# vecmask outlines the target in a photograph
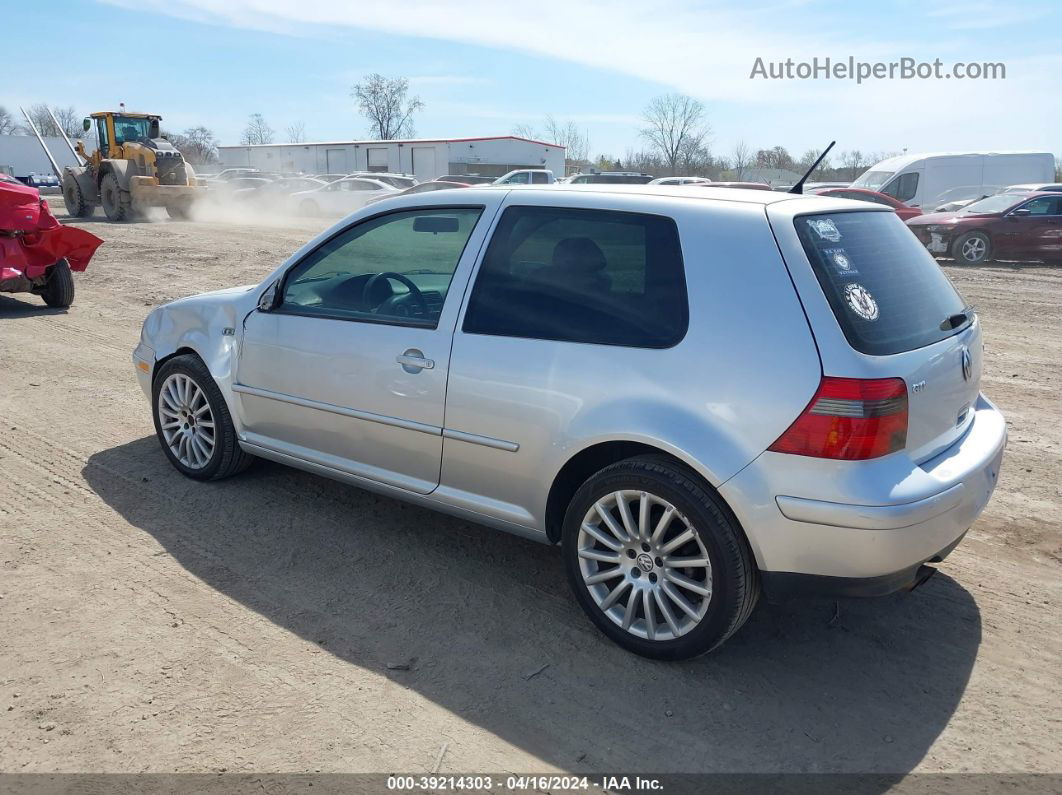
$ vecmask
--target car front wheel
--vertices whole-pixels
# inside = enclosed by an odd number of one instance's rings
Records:
[[[239,446],[234,425],[223,397],[205,364],[196,356],[188,354],[169,359],[160,368],[153,382],[154,421],[157,436],[165,454],[176,469],[188,477],[203,480],[222,479],[243,470],[254,460]]]
[[[970,232],[959,237],[952,246],[951,254],[958,264],[975,265],[990,262],[992,254],[992,247],[990,238],[983,232]]]
[[[595,625],[620,646],[646,657],[673,660],[686,659],[711,651],[736,632],[752,612],[758,597],[757,570],[739,526],[723,503],[694,473],[665,458],[641,457],[621,461],[598,472],[579,489],[569,506],[564,523],[562,546],[569,582],[578,601]]]

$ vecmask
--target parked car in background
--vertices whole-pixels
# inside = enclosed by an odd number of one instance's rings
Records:
[[[821,189],[836,188],[842,188],[847,187],[852,183],[846,182],[805,182],[803,188],[805,192],[810,192]],[[793,186],[789,186],[788,185],[787,190]]]
[[[1027,183],[1008,186],[1001,191],[1001,193],[1015,193],[1038,192],[1062,192],[1062,183]]]
[[[908,226],[931,253],[941,256],[949,255],[960,264],[977,265],[996,259],[1028,259],[1062,262],[1062,194],[1055,192],[1034,192],[1030,193],[1001,193],[973,202],[955,213],[935,213],[921,216],[908,221]]]
[[[44,174],[32,173],[27,176],[16,178],[23,184],[29,187],[38,189],[47,188],[58,188],[62,185],[59,179],[55,174]]]
[[[648,184],[655,178],[651,175],[634,172],[596,172],[573,175],[565,179],[567,184]]]
[[[765,183],[753,182],[727,182],[729,181],[719,182],[714,181],[705,187],[720,188],[730,188],[754,190],[761,190],[772,191],[771,186]]]
[[[901,220],[906,221],[914,217],[922,215],[922,211],[908,206],[892,197],[882,193],[865,189],[848,187],[830,187],[814,189],[806,192],[817,195],[871,202],[889,207],[894,210]]]
[[[411,175],[386,172],[356,171],[346,176],[374,179],[398,189],[403,190],[418,184],[416,178]]]
[[[945,204],[994,194],[1005,186],[1021,182],[1043,181],[1048,182],[1054,179],[1055,167],[1053,154],[1041,152],[948,152],[940,153],[907,154],[887,159],[873,166],[852,182],[851,186],[882,192],[910,206],[924,210],[935,209]]]
[[[648,184],[655,185],[706,185],[712,182],[710,179],[702,177],[674,176],[672,177],[662,177],[651,180]]]
[[[748,619],[761,592],[774,599],[806,592],[876,595],[919,586],[962,539],[993,493],[1006,441],[1006,420],[980,392],[983,350],[981,321],[894,213],[875,205],[811,196],[690,190],[686,196],[618,187],[596,190],[477,187],[397,198],[384,214],[368,208],[311,240],[254,288],[240,287],[177,300],[149,313],[133,358],[163,453],[180,474],[203,481],[234,475],[258,456],[556,545],[577,601],[600,631],[632,652],[655,658],[685,659],[718,647]],[[411,574],[400,555],[377,560],[397,577]],[[770,318],[750,334],[749,318]]]
[[[319,179],[325,182],[329,183],[345,178],[348,174],[332,174],[317,174],[313,175],[312,174],[313,178]]]
[[[492,184],[496,179],[492,177],[488,177],[476,174],[467,174],[463,175],[444,175],[436,178],[434,181],[452,182],[459,183],[464,183],[472,185],[483,184]]]
[[[394,194],[396,196],[402,196],[433,192],[433,191],[472,187],[467,183],[453,182],[447,182],[435,180],[433,181],[423,182]],[[382,195],[368,199],[367,204],[371,204],[392,197],[389,195]]]
[[[346,177],[311,190],[292,193],[289,197],[289,207],[299,214],[308,216],[327,215],[346,215],[362,207],[372,198],[397,195],[400,189],[379,180],[362,177]]]
[[[289,177],[276,180],[263,180],[263,184],[257,184],[238,188],[232,191],[231,195],[234,200],[243,202],[250,201],[265,204],[279,203],[291,194],[297,192],[310,191],[323,187],[330,183],[311,177]]]
[[[552,184],[556,182],[555,178],[552,171],[547,169],[519,169],[513,170],[494,180],[493,184],[504,185],[533,184]]]
[[[253,176],[257,176],[261,174],[260,170],[256,168],[244,167],[236,167],[232,168],[227,168],[213,175],[201,175],[201,177],[209,182],[217,182],[215,181],[227,182],[237,178]]]

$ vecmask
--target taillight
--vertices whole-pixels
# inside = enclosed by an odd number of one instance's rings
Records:
[[[823,377],[817,392],[801,415],[769,449],[775,452],[844,460],[864,460],[889,454],[905,447],[908,423],[908,402],[906,382],[899,378],[875,379],[859,379]]]

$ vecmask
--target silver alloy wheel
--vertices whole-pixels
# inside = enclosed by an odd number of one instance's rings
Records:
[[[183,373],[175,373],[166,378],[160,389],[157,408],[159,423],[165,442],[179,462],[190,469],[201,469],[207,465],[213,456],[215,445],[215,423],[209,403],[204,392],[191,377]]]
[[[577,543],[580,570],[585,584],[592,598],[610,620],[632,635],[652,641],[662,641],[681,637],[696,627],[706,614],[712,595],[712,567],[706,548],[688,520],[672,504],[658,496],[642,490],[624,490],[605,495],[592,506],[582,520]]]
[[[987,247],[984,239],[975,236],[970,238],[963,242],[961,249],[961,255],[967,262],[975,262],[980,261],[986,253]]]

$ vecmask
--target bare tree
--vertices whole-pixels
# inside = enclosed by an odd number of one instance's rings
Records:
[[[241,139],[243,145],[269,144],[273,142],[274,138],[274,131],[265,120],[261,113],[253,113],[249,118],[248,123],[243,132]]]
[[[808,170],[815,162],[823,151],[819,149],[810,149],[805,151],[796,164],[798,170],[802,174]],[[810,178],[819,180],[823,179],[831,168],[830,158],[827,155],[811,175]]]
[[[756,153],[756,166],[763,168],[789,170],[793,170],[795,165],[793,159],[784,146],[776,146],[770,149],[760,150]]]
[[[179,150],[186,160],[194,165],[210,164],[218,161],[218,142],[213,132],[204,126],[199,126],[186,129],[182,134],[170,133],[164,133],[164,137],[172,143],[175,148]]]
[[[841,168],[845,179],[850,181],[855,179],[865,169],[866,163],[866,159],[860,150],[850,150],[841,153],[839,157]]]
[[[695,150],[704,144],[710,135],[711,129],[705,118],[704,104],[689,96],[678,94],[668,94],[653,98],[642,115],[646,125],[641,131],[641,135],[660,155],[667,168],[673,173],[680,162],[683,151]]]
[[[305,126],[304,122],[300,121],[296,121],[289,125],[286,129],[287,140],[291,143],[302,143],[306,141]]]
[[[360,111],[369,121],[369,133],[374,139],[389,140],[404,137],[412,137],[415,133],[413,122],[413,115],[424,108],[424,103],[417,97],[407,98],[409,83],[406,78],[388,78],[376,73],[365,76],[363,82],[354,85],[351,95],[357,102]]]
[[[545,121],[545,138],[549,141],[564,147],[566,151],[566,160],[583,162],[589,157],[590,141],[588,132],[581,131],[573,121],[559,122],[550,114]]]
[[[735,145],[732,151],[730,159],[730,166],[734,173],[737,181],[744,181],[745,171],[753,165],[754,160],[751,148],[743,141],[739,141]]]
[[[16,125],[9,111],[4,107],[0,105],[0,135],[9,135],[14,134]]]
[[[57,106],[51,107],[45,103],[40,103],[30,106],[26,110],[33,124],[42,136],[57,137],[64,133],[71,138],[83,138],[86,134],[84,130],[81,118],[73,107],[62,108]],[[21,125],[13,128],[13,132],[29,134],[30,130],[27,125]],[[53,113],[60,126],[51,118]]]
[[[543,137],[539,131],[531,125],[527,124],[520,124],[512,127],[512,135],[524,138],[534,139],[538,139]]]

